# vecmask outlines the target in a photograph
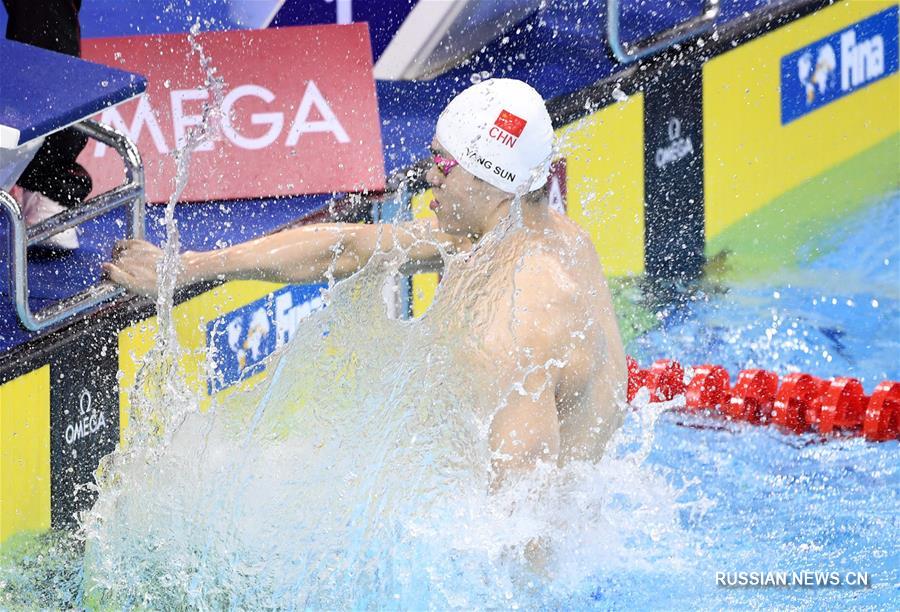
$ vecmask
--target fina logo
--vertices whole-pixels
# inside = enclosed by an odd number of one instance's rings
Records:
[[[241,338],[243,330],[244,318],[239,316],[228,323],[226,330],[228,345],[237,360],[238,370],[243,371],[248,363],[248,355],[252,362],[258,362],[262,356],[261,350],[263,339],[269,334],[271,327],[265,308],[258,308],[250,317],[248,329],[242,343]]]
[[[834,84],[834,76],[837,66],[836,54],[830,45],[826,44],[819,48],[815,64],[813,64],[813,55],[811,51],[805,52],[799,59],[797,63],[799,78],[805,89],[807,105],[811,105],[815,100],[817,88],[820,95],[824,95],[828,87]]]
[[[841,34],[841,90],[846,91],[876,79],[884,74],[885,65],[884,40],[880,34],[857,43],[855,31],[851,29]]]
[[[264,370],[266,366],[266,359],[292,338],[302,320],[325,305],[320,293],[324,285],[288,286],[254,302],[207,323],[207,345],[211,350],[215,366],[207,383],[210,395]]]
[[[827,37],[811,43],[802,48],[781,58],[781,90],[782,124],[786,124],[892,74],[898,71],[898,8],[895,6],[869,17]]]

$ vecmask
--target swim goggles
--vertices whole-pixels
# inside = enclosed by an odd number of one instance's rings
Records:
[[[458,165],[457,161],[446,157],[436,152],[432,152],[432,157],[435,165],[442,174],[447,177],[452,169]]]

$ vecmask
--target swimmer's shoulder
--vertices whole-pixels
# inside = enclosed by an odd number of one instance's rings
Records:
[[[555,226],[558,232],[564,236],[566,240],[578,249],[580,255],[588,255],[595,256],[596,253],[590,233],[565,214],[552,210],[551,215]]]
[[[535,363],[547,363],[551,359],[563,359],[568,364],[571,357],[571,336],[582,323],[584,307],[579,289],[558,258],[546,251],[525,255],[518,263],[514,282],[512,331],[518,345],[527,347]]]
[[[581,292],[574,268],[555,248],[537,249],[523,255],[517,267],[516,284],[520,292],[525,292],[524,299],[529,296],[545,310],[553,310],[560,314],[574,306]]]
[[[566,215],[553,210],[551,214],[555,230],[564,246],[562,250],[566,253],[567,271],[574,273],[583,280],[584,274],[592,277],[605,278],[601,262],[592,238],[587,231]]]

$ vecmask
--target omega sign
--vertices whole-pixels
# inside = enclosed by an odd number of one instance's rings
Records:
[[[347,132],[314,81],[308,81],[298,104],[289,104],[297,110],[287,118],[289,122],[286,138],[281,138],[285,125],[285,113],[269,107],[277,96],[263,85],[251,84],[240,85],[227,93],[222,100],[220,124],[223,136],[234,146],[248,150],[262,149],[279,141],[285,147],[295,147],[304,134],[322,133],[331,135],[335,144],[343,144],[350,141]],[[118,129],[134,141],[149,139],[159,154],[169,153],[176,146],[181,146],[189,128],[201,122],[199,106],[210,98],[206,89],[172,90],[170,96],[173,142],[168,140],[146,97],[140,99],[130,124],[125,121],[116,106],[102,112],[101,122]],[[265,112],[249,113],[249,125],[265,127],[259,135],[251,135],[252,132],[260,132],[259,128],[248,128],[244,134],[233,119],[238,106],[243,99],[254,99],[266,104]],[[94,149],[94,157],[104,157],[108,146],[98,142]],[[214,142],[209,141],[198,147],[199,152],[214,150]],[[189,103],[197,104],[197,109],[193,112],[187,109]]]
[[[678,161],[689,155],[694,153],[693,145],[690,136],[682,137],[681,132],[681,120],[675,116],[669,119],[667,127],[669,142],[666,146],[657,148],[655,156],[655,164],[659,169],[663,169],[670,164]]]
[[[65,432],[65,439],[67,444],[71,445],[76,442],[94,434],[106,426],[104,414],[102,410],[94,410],[92,407],[92,396],[89,390],[83,388],[79,395],[78,404],[78,414],[76,420],[67,426]]]
[[[128,135],[136,143],[145,164],[148,201],[166,202],[172,191],[175,168],[173,152],[202,121],[205,114],[213,118],[216,140],[204,142],[190,157],[190,177],[181,200],[198,201],[384,189],[384,175],[380,123],[372,71],[371,48],[365,23],[200,33],[194,40],[209,60],[209,73],[201,68],[199,56],[185,33],[86,40],[83,45],[83,58],[142,74],[149,81],[146,95],[103,111],[96,118]],[[92,141],[78,159],[90,172],[98,191],[121,183],[122,162],[103,145]]]

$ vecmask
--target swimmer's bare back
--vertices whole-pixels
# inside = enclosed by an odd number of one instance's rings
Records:
[[[443,277],[441,291],[451,293],[489,287],[483,297],[466,301],[474,313],[460,314],[461,319],[480,322],[486,327],[463,331],[458,337],[482,336],[483,362],[472,366],[487,371],[496,382],[498,411],[493,416],[490,442],[497,458],[494,463],[497,486],[511,473],[528,471],[539,461],[563,464],[571,460],[598,461],[610,436],[620,424],[626,379],[625,358],[610,295],[598,257],[587,235],[569,219],[545,208],[532,207],[532,215],[525,215],[531,231],[509,233],[503,249],[476,250],[467,264],[498,278],[482,278],[475,284],[469,283],[465,266]],[[479,265],[478,257],[490,259],[490,266]],[[449,303],[463,303],[460,296],[451,296]],[[511,259],[505,255],[511,250],[518,254]],[[441,311],[449,319],[454,314]],[[453,321],[435,322],[452,325]]]

